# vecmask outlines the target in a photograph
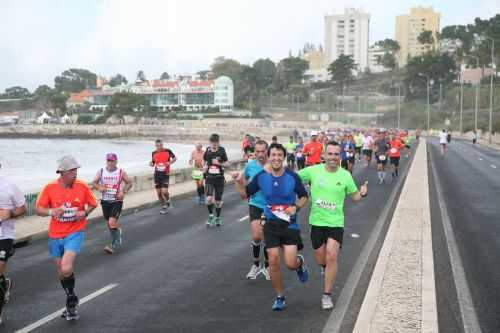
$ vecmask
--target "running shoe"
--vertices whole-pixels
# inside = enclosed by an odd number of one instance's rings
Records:
[[[252,266],[249,272],[246,276],[247,279],[251,280],[255,280],[261,271],[259,266],[257,266],[254,264],[252,264]]]
[[[162,215],[167,213],[168,211],[168,206],[164,205],[160,210],[160,214],[162,214]]]
[[[325,310],[329,310],[333,309],[334,305],[332,299],[330,295],[323,295],[322,298],[322,309]]]
[[[299,279],[299,281],[303,283],[307,282],[309,277],[309,273],[307,268],[304,263],[305,262],[303,256],[301,255],[297,255],[298,259],[299,257],[302,263],[301,265],[297,270],[297,275]]]
[[[269,269],[269,267],[262,267],[260,271],[260,273],[264,275],[265,279],[269,281],[271,280]]]
[[[273,304],[272,309],[274,311],[283,311],[285,308],[286,303],[285,298],[284,296],[277,296]]]
[[[12,286],[12,282],[10,278],[5,278],[6,288],[4,296],[4,305],[8,303],[10,299],[10,290]]]
[[[67,297],[66,306],[66,310],[63,312],[62,317],[69,321],[73,320],[77,320],[79,319],[78,310],[77,310],[79,302],[78,297],[75,295],[68,295]]]
[[[222,218],[219,216],[220,217],[216,217],[215,220],[215,225],[218,226],[222,226],[223,224]]]
[[[215,218],[213,214],[209,214],[208,219],[206,223],[207,228],[208,227],[210,227],[214,224],[214,220]]]

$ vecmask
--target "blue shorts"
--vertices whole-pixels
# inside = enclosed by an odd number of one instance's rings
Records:
[[[71,251],[77,254],[79,254],[85,239],[85,233],[82,231],[78,231],[67,236],[63,238],[49,238],[48,246],[49,248],[49,253],[52,257],[57,258],[61,258],[66,251]]]

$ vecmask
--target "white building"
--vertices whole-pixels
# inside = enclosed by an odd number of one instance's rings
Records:
[[[369,67],[368,55],[369,39],[369,29],[370,15],[362,10],[357,10],[353,8],[346,8],[343,15],[329,15],[325,16],[325,65],[326,68],[342,54],[347,55],[352,55],[355,62],[358,66],[358,71],[363,71]]]
[[[385,53],[384,49],[382,47],[375,45],[371,45],[373,46],[370,46],[368,54],[369,58],[369,68],[372,73],[380,73],[386,71],[387,69],[380,64],[378,62],[379,57],[383,57]]]

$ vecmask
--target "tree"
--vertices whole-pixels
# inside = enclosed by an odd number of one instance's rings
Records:
[[[435,39],[434,38],[432,31],[426,30],[424,31],[422,31],[417,38],[417,40],[420,44],[424,45],[427,49],[427,51],[429,51],[434,48]]]
[[[308,62],[305,60],[298,57],[289,56],[289,57],[282,59],[279,63],[276,70],[276,74],[274,80],[274,85],[277,90],[282,91],[289,89],[290,85],[303,83],[302,82],[305,72],[308,68]]]
[[[163,72],[160,77],[160,80],[169,80],[170,78],[170,74],[169,76],[168,72]]]
[[[202,80],[208,80],[209,78],[209,74],[211,73],[210,70],[201,70],[196,73],[200,78]]]
[[[77,69],[73,68],[62,72],[61,76],[58,76],[54,79],[55,83],[55,89],[60,92],[79,92],[87,88],[96,88],[97,75],[85,69]]]
[[[54,91],[49,100],[53,109],[57,111],[66,112],[66,103],[69,97],[69,94],[64,92],[60,92]]]
[[[341,95],[343,94],[345,85],[354,79],[353,71],[357,66],[353,59],[351,55],[347,55],[341,54],[336,60],[329,65],[328,71],[331,76],[331,80],[337,84],[339,88],[339,92]]]
[[[147,81],[145,74],[143,70],[139,70],[141,71],[138,71],[136,78],[136,82],[143,82]]]
[[[129,92],[118,92],[113,95],[108,105],[107,113],[110,115],[113,114],[119,115],[130,114],[141,110],[150,104],[148,100],[144,96],[137,94]]]
[[[125,76],[121,75],[119,73],[112,77],[111,77],[108,84],[112,87],[120,86],[122,83],[127,85],[128,81]]]
[[[395,54],[400,50],[400,46],[396,40],[390,39],[387,39],[379,41],[374,45],[381,47],[384,51],[384,55],[377,58],[377,63],[385,68],[392,70],[396,69],[397,63]]]
[[[217,77],[225,75],[231,78],[234,82],[238,81],[241,68],[241,66],[239,62],[235,60],[231,59],[227,59],[224,57],[217,57],[211,67],[214,77]]]
[[[259,59],[253,63],[253,67],[256,73],[256,84],[258,89],[264,89],[270,86],[272,83],[276,73],[276,66],[274,62],[268,58],[266,59]]]
[[[23,87],[17,86],[12,86],[14,87],[6,88],[5,91],[5,95],[4,93],[5,98],[10,99],[24,99],[30,97],[30,93],[28,89]]]

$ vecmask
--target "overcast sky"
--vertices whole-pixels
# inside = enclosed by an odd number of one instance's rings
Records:
[[[289,49],[295,53],[307,42],[323,44],[323,23],[325,14],[342,13],[345,7],[360,7],[371,14],[370,31],[370,43],[385,38],[394,38],[395,15],[407,13],[412,6],[433,6],[435,10],[441,12],[441,26],[472,23],[475,17],[488,18],[500,12],[500,0],[426,0],[422,1],[404,0],[358,0],[354,1],[336,0],[162,0],[155,1],[141,0],[82,0],[78,1],[54,0],[0,0],[0,91],[15,85],[25,86],[31,90],[42,84],[53,86],[53,78],[70,67],[85,68],[105,76],[121,73],[133,81],[138,70],[144,70],[147,78],[157,78],[164,71],[174,74],[191,73],[208,68],[216,56],[226,56],[248,64],[262,57],[268,57],[276,61],[288,55]]]

